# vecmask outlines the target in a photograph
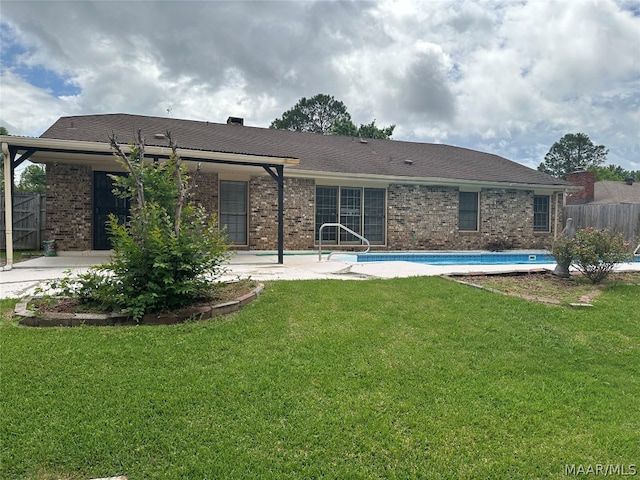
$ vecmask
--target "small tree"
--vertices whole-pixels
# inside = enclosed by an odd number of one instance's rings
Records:
[[[632,257],[629,244],[625,242],[621,233],[614,233],[606,229],[596,229],[588,227],[577,231],[570,247],[573,265],[594,284],[599,283],[605,279],[618,263],[630,261]]]
[[[72,293],[82,302],[96,306],[105,311],[120,310],[139,320],[144,314],[171,310],[188,305],[196,299],[209,297],[212,293],[214,279],[222,272],[222,263],[227,257],[228,246],[224,235],[218,231],[215,215],[208,219],[203,208],[188,202],[188,194],[193,184],[178,153],[176,145],[167,133],[172,154],[169,160],[162,162],[144,162],[144,142],[139,131],[137,142],[132,145],[130,155],[124,152],[113,135],[109,140],[118,160],[128,172],[129,176],[113,176],[116,196],[132,199],[132,212],[128,221],[121,225],[113,214],[106,227],[112,236],[113,254],[110,262],[80,276],[77,283],[66,281],[61,284],[66,293]]]

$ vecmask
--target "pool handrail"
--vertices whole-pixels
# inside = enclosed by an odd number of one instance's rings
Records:
[[[368,239],[347,227],[339,223],[325,223],[320,226],[319,231],[319,263],[322,259],[322,230],[326,227],[337,227],[342,229],[353,235],[361,240],[367,244],[367,249],[362,253],[369,253],[371,245]]]

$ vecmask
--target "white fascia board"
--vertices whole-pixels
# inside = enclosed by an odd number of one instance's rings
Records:
[[[84,153],[108,154],[113,152],[109,144],[104,142],[93,142],[40,138],[9,136],[1,135],[0,142],[5,142],[10,146],[15,146],[26,149],[32,148],[62,150],[69,153],[77,152]],[[275,157],[245,154],[185,149],[178,147],[178,153],[183,157],[205,161],[209,160],[216,161],[228,161],[240,164],[244,163],[251,164],[278,165],[288,166],[299,164],[299,159],[284,157]],[[167,156],[171,154],[170,147],[145,146],[145,155],[150,156],[158,155]],[[132,148],[127,144],[122,144],[121,149],[128,154]]]
[[[487,188],[529,190],[535,190],[535,192],[542,192],[553,193],[561,191],[571,192],[572,191],[579,191],[582,187],[559,185],[527,184],[523,183],[496,182],[476,181],[436,177],[422,177],[388,176],[381,175],[325,172],[301,170],[296,168],[287,170],[287,178],[312,178],[322,182],[337,182],[344,183],[345,181],[378,183],[382,185],[387,185],[393,183],[416,185],[466,187],[475,191],[482,188]]]

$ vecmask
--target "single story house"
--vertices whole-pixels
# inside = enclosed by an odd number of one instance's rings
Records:
[[[202,164],[193,198],[216,216],[237,249],[266,250],[310,250],[318,247],[320,227],[326,223],[339,223],[367,238],[375,250],[454,250],[549,247],[563,226],[562,212],[566,193],[579,189],[564,181],[496,155],[448,145],[313,134],[244,126],[242,118],[230,117],[226,124],[126,114],[106,114],[61,117],[37,139],[4,136],[0,139],[11,158],[11,169],[22,159],[47,164],[47,230],[49,238],[55,239],[60,250],[110,249],[104,222],[109,213],[126,216],[127,206],[113,196],[108,174],[122,171],[109,149],[109,137],[115,134],[120,144],[128,145],[141,130],[148,158],[165,159],[169,151],[165,133],[169,131],[190,168]],[[362,242],[348,231],[324,227],[322,243],[334,249],[353,249]]]

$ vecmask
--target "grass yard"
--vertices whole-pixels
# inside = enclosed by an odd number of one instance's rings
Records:
[[[93,327],[43,329],[19,328],[5,319],[0,328],[0,479],[81,479],[126,474],[129,479],[324,478],[426,478],[433,479],[588,478],[567,473],[565,465],[587,468],[596,464],[640,467],[640,286],[612,285],[594,300],[594,309],[575,309],[541,304],[480,290],[438,278],[420,278],[390,280],[270,282],[258,301],[224,319],[170,326],[113,328]],[[5,317],[14,302],[0,301]]]
[[[13,260],[15,264],[22,261],[31,259],[33,258],[42,256],[44,252],[35,250],[33,251],[13,251]],[[0,266],[4,266],[6,263],[6,250],[2,250],[4,251],[0,251]]]

